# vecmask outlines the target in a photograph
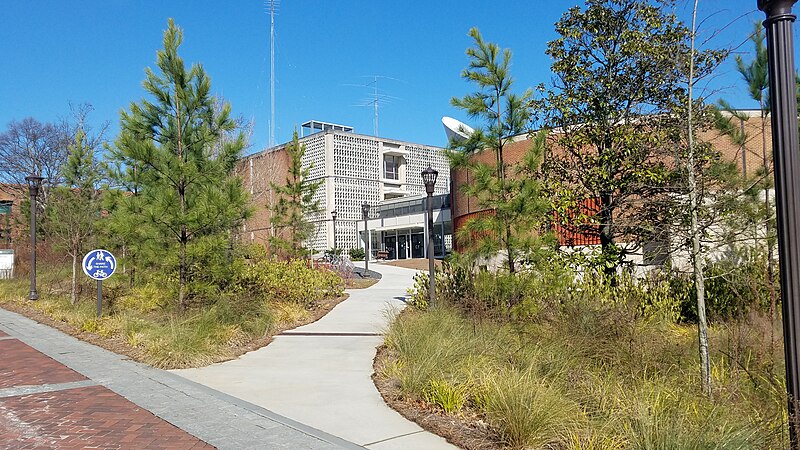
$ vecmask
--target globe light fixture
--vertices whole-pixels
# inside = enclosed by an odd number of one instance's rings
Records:
[[[36,281],[36,240],[37,234],[36,230],[37,220],[37,200],[43,179],[44,178],[33,172],[25,178],[28,184],[30,200],[31,222],[30,231],[31,229],[31,270],[30,287],[29,300],[33,301],[39,299],[39,295],[37,291]]]
[[[438,176],[438,171],[429,166],[420,173],[427,193],[427,219],[428,245],[427,254],[429,262],[429,307],[433,307],[435,302],[435,274],[434,251],[433,224],[433,203],[432,198],[435,188],[436,181]]]

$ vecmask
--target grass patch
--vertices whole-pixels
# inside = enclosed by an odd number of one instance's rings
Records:
[[[386,344],[393,357],[380,371],[379,376],[392,380],[399,388],[400,395],[413,403],[422,401],[453,417],[476,417],[489,424],[488,431],[498,444],[513,448],[584,449],[776,449],[786,447],[783,393],[780,377],[767,375],[763,359],[752,355],[749,363],[732,361],[720,351],[736,345],[742,355],[766,347],[762,333],[740,333],[737,339],[728,327],[712,327],[712,349],[714,357],[714,395],[709,398],[700,393],[696,349],[696,328],[628,315],[619,305],[599,305],[573,299],[573,304],[563,303],[561,312],[545,311],[534,320],[513,321],[478,319],[454,307],[443,306],[429,311],[410,310],[400,315],[387,333]]]
[[[365,289],[372,286],[381,280],[377,278],[357,278],[353,277],[345,280],[345,287],[348,289]]]
[[[315,274],[312,270],[294,263],[264,262],[248,269],[243,282],[227,291],[213,290],[213,300],[197,301],[185,313],[178,313],[170,283],[159,279],[146,280],[131,289],[122,275],[103,282],[106,298],[102,317],[96,318],[93,284],[84,283],[80,300],[73,306],[69,300],[69,270],[57,268],[41,271],[39,275],[40,299],[34,303],[26,300],[29,286],[27,279],[0,280],[0,304],[35,317],[40,320],[65,324],[73,334],[90,333],[104,339],[89,339],[116,352],[128,354],[136,359],[156,367],[168,369],[201,366],[233,358],[249,349],[266,344],[275,332],[308,322],[324,312],[323,304],[331,304],[341,294],[343,286],[340,280],[329,272]],[[270,293],[267,287],[258,285],[260,280],[271,286],[282,284],[280,293]]]

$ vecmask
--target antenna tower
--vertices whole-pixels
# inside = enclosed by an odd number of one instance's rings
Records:
[[[372,91],[370,97],[359,104],[353,106],[372,106],[374,113],[373,121],[374,135],[378,137],[379,131],[379,110],[381,103],[386,104],[391,103],[395,100],[399,100],[399,98],[394,96],[389,95],[379,89],[378,84],[379,79],[387,79],[397,81],[402,81],[392,77],[377,75],[371,75],[364,78],[370,78],[373,80],[365,84],[348,84],[348,86],[357,86],[371,88]]]
[[[279,0],[267,0],[267,7],[269,8],[270,20],[270,101],[271,117],[270,115],[269,144],[270,148],[275,146],[275,68],[274,53],[275,31],[275,14],[280,2]]]
[[[374,110],[374,135],[379,137],[379,101],[378,80],[378,76],[373,76],[374,92],[373,102]]]

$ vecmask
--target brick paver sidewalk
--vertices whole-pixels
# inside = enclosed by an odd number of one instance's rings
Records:
[[[147,366],[79,340],[14,313],[0,309],[0,448],[45,448],[50,449],[99,448],[152,449],[156,448],[185,449],[189,448],[318,450],[357,449],[362,447],[257,406],[190,381],[176,375]]]
[[[2,358],[0,365],[0,442],[3,448],[95,448],[182,449],[215,448],[109,390],[94,383],[89,379],[16,339],[0,331],[0,354]]]

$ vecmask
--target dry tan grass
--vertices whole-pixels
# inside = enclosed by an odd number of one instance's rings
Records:
[[[417,258],[413,259],[394,260],[389,262],[381,263],[383,264],[392,266],[405,268],[423,271],[427,271],[429,267],[428,259],[423,258]],[[441,267],[441,260],[435,260],[436,268]]]

